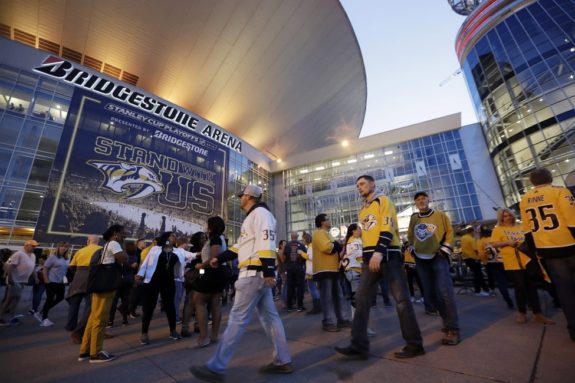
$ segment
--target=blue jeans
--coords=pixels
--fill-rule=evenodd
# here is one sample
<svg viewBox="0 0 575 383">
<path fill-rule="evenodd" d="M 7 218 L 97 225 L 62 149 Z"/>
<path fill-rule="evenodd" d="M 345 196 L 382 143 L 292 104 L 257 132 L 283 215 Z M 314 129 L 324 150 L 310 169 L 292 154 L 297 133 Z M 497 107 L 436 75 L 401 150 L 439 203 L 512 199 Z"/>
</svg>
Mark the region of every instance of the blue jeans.
<svg viewBox="0 0 575 383">
<path fill-rule="evenodd" d="M 422 283 L 425 301 L 434 302 L 443 321 L 443 327 L 448 329 L 457 331 L 459 330 L 458 319 L 458 315 L 455 302 L 452 279 L 449 270 L 449 262 L 444 256 L 437 254 L 433 259 L 422 259 L 416 258 L 416 269 Z"/>
<path fill-rule="evenodd" d="M 206 365 L 213 372 L 224 373 L 226 367 L 237 348 L 240 340 L 252 318 L 254 309 L 258 314 L 260 321 L 267 335 L 272 341 L 274 349 L 273 354 L 273 364 L 281 365 L 292 362 L 288 348 L 283 325 L 272 297 L 272 290 L 264 284 L 264 278 L 256 276 L 238 279 L 235 284 L 236 293 L 233 305 L 229 315 L 228 324 L 215 353 Z"/>
<path fill-rule="evenodd" d="M 553 283 L 555 284 L 564 315 L 565 315 L 567 321 L 567 325 L 571 338 L 575 341 L 575 255 L 573 255 L 568 257 L 548 259 L 545 260 L 545 264 L 549 275 Z"/>
<path fill-rule="evenodd" d="M 324 326 L 329 325 L 334 325 L 338 322 L 349 320 L 349 314 L 347 311 L 345 302 L 339 281 L 339 275 L 335 272 L 332 276 L 325 276 L 319 280 L 320 300 L 322 310 L 324 317 L 322 322 Z"/>
<path fill-rule="evenodd" d="M 373 296 L 377 291 L 379 279 L 382 277 L 388 280 L 390 292 L 396 303 L 396 311 L 399 319 L 402 335 L 407 344 L 407 347 L 414 348 L 418 348 L 422 347 L 422 338 L 413 307 L 411 302 L 409 293 L 401 255 L 399 251 L 390 251 L 388 253 L 388 260 L 381 263 L 381 267 L 379 272 L 370 272 L 367 259 L 363 262 L 359 289 L 356 295 L 356 309 L 352 326 L 352 346 L 356 349 L 362 351 L 369 351 L 369 342 L 367 331 L 369 319 L 369 315 Z"/>
<path fill-rule="evenodd" d="M 313 300 L 319 300 L 320 298 L 320 293 L 316 283 L 313 279 L 308 279 L 306 280 L 308 289 Z"/>
<path fill-rule="evenodd" d="M 180 281 L 175 281 L 175 296 L 174 301 L 176 318 L 176 322 L 179 322 L 181 319 L 180 313 L 181 311 L 179 310 L 183 296 L 184 292 L 184 282 Z"/>
</svg>

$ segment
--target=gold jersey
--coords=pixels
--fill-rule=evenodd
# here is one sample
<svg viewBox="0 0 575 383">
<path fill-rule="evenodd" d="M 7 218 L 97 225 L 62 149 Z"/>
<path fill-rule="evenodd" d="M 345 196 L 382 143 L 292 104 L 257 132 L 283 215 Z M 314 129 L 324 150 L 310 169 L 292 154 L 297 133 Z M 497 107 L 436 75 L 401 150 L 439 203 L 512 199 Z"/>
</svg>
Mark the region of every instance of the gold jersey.
<svg viewBox="0 0 575 383">
<path fill-rule="evenodd" d="M 362 227 L 363 255 L 363 262 L 368 262 L 374 251 L 381 252 L 385 257 L 388 250 L 400 251 L 400 243 L 397 222 L 397 216 L 395 207 L 392 201 L 386 196 L 380 194 L 375 196 L 371 201 L 367 201 L 359 213 L 359 221 Z"/>
<path fill-rule="evenodd" d="M 539 257 L 559 257 L 573 255 L 575 251 L 575 239 L 572 233 L 575 229 L 575 202 L 571 193 L 567 188 L 548 185 L 542 185 L 528 191 L 522 198 L 520 205 L 521 218 L 523 222 L 523 230 L 527 233 L 531 232 Z"/>
</svg>

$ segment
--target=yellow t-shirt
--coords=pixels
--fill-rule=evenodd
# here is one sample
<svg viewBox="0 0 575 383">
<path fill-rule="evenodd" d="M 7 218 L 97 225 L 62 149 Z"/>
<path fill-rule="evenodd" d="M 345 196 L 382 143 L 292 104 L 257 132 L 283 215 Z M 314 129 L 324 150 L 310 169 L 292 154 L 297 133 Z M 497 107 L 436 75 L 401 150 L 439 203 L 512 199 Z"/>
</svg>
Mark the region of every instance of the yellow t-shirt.
<svg viewBox="0 0 575 383">
<path fill-rule="evenodd" d="M 150 245 L 142 250 L 140 257 L 141 257 L 141 264 L 143 264 L 148 254 L 154 245 Z"/>
<path fill-rule="evenodd" d="M 475 239 L 472 234 L 466 233 L 461 238 L 461 250 L 463 259 L 474 259 L 479 260 L 479 256 L 477 252 L 477 244 Z"/>
<path fill-rule="evenodd" d="M 532 260 L 528 256 L 511 246 L 499 247 L 501 257 L 503 260 L 505 270 L 516 270 L 525 269 L 525 265 Z M 522 242 L 524 239 L 524 234 L 521 226 L 516 225 L 514 226 L 496 226 L 492 233 L 491 242 L 518 241 Z"/>
<path fill-rule="evenodd" d="M 69 266 L 84 267 L 88 267 L 90 263 L 92 255 L 98 250 L 102 248 L 101 246 L 92 244 L 79 249 L 73 256 Z"/>
<path fill-rule="evenodd" d="M 539 256 L 546 257 L 568 256 L 573 254 L 575 250 L 575 240 L 569 228 L 575 228 L 575 201 L 570 191 L 566 188 L 549 185 L 543 185 L 527 191 L 521 200 L 520 205 L 521 217 L 524 231 L 532 233 Z"/>
<path fill-rule="evenodd" d="M 488 263 L 487 254 L 485 248 L 486 244 L 490 242 L 490 237 L 483 237 L 478 239 L 476 243 L 477 247 L 477 250 L 480 261 L 484 264 Z"/>
</svg>

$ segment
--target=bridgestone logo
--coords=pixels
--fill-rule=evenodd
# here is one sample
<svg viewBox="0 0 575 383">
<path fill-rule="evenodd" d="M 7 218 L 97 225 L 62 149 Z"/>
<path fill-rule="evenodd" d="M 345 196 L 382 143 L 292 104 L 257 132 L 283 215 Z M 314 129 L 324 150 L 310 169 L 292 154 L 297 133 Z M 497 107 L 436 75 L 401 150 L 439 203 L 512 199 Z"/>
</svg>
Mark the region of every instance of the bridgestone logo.
<svg viewBox="0 0 575 383">
<path fill-rule="evenodd" d="M 196 117 L 182 110 L 169 105 L 155 98 L 142 94 L 123 85 L 77 68 L 70 62 L 54 56 L 48 56 L 39 67 L 34 68 L 35 71 L 97 93 L 111 97 L 117 100 L 170 121 L 184 128 L 195 130 L 200 122 Z M 229 135 L 210 125 L 208 125 L 200 131 L 202 134 L 236 151 L 241 153 L 241 141 Z M 225 142 L 219 137 L 226 137 Z"/>
</svg>

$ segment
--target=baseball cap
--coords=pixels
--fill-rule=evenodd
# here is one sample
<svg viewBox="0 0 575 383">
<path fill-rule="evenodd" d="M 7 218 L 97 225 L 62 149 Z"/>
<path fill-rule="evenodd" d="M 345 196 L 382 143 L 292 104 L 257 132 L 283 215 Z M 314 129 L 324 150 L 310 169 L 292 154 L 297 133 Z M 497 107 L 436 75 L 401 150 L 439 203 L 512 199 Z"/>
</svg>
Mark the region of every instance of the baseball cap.
<svg viewBox="0 0 575 383">
<path fill-rule="evenodd" d="M 39 243 L 37 241 L 33 240 L 27 240 L 26 242 L 25 240 L 24 246 L 35 246 L 33 247 L 39 246 Z"/>
<path fill-rule="evenodd" d="M 420 191 L 416 193 L 414 197 L 414 201 L 415 200 L 420 196 L 423 196 L 428 197 L 428 194 L 427 193 L 423 191 Z"/>
<path fill-rule="evenodd" d="M 260 198 L 263 192 L 261 188 L 259 186 L 253 185 L 249 184 L 251 185 L 244 186 L 246 187 L 241 191 L 243 192 L 238 193 L 237 196 L 240 197 L 245 194 L 256 198 Z"/>
</svg>

